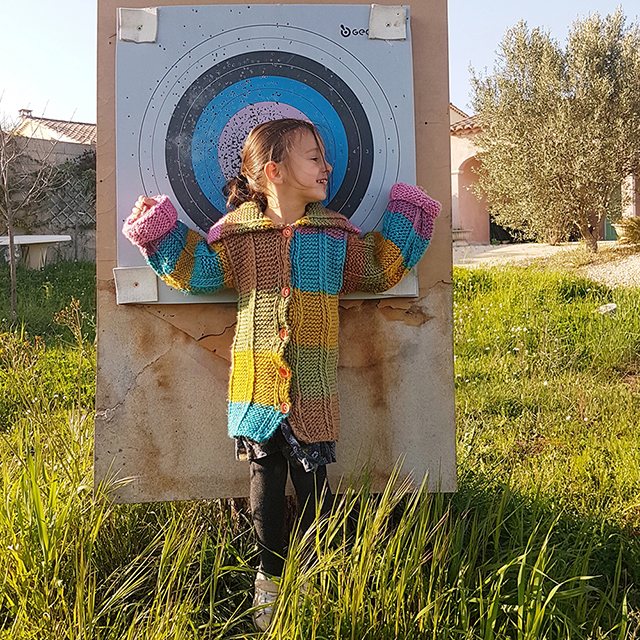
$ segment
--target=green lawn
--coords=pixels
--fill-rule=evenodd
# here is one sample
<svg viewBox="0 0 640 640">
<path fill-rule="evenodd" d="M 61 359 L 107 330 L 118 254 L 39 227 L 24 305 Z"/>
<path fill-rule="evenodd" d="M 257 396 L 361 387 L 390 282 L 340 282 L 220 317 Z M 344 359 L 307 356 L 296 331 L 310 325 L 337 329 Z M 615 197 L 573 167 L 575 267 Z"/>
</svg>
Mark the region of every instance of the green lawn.
<svg viewBox="0 0 640 640">
<path fill-rule="evenodd" d="M 12 327 L 10 315 L 10 280 L 8 263 L 0 263 L 0 330 L 5 332 L 11 329 L 20 329 L 23 324 L 31 336 L 40 336 L 49 341 L 61 337 L 71 338 L 69 331 L 55 324 L 54 315 L 67 306 L 73 298 L 79 302 L 89 321 L 85 323 L 85 330 L 90 341 L 95 338 L 95 322 L 91 323 L 95 316 L 95 264 L 90 262 L 62 262 L 46 265 L 42 270 L 30 270 L 20 263 L 17 268 L 18 284 L 17 290 L 19 326 Z"/>
<path fill-rule="evenodd" d="M 639 623 L 640 441 L 640 292 L 607 289 L 566 273 L 529 268 L 454 270 L 454 318 L 458 433 L 459 493 L 448 497 L 399 487 L 380 496 L 347 488 L 331 519 L 291 546 L 281 599 L 270 637 L 367 639 L 416 638 L 504 639 L 634 638 Z M 112 506 L 106 485 L 92 498 L 92 441 L 95 356 L 92 264 L 59 263 L 41 272 L 20 271 L 21 324 L 0 334 L 0 473 L 0 638 L 146 639 L 255 637 L 248 614 L 256 558 L 254 540 L 245 503 L 224 501 Z M 616 302 L 617 314 L 606 317 L 596 312 L 600 304 Z M 83 314 L 71 302 L 79 299 Z"/>
</svg>

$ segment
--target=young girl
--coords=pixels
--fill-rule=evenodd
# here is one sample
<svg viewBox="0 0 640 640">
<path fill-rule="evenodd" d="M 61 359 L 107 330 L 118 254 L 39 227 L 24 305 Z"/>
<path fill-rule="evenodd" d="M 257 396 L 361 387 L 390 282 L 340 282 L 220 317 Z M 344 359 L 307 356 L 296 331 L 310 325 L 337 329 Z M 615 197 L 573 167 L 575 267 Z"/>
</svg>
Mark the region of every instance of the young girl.
<svg viewBox="0 0 640 640">
<path fill-rule="evenodd" d="M 238 291 L 238 312 L 229 388 L 228 429 L 236 441 L 236 457 L 249 460 L 251 510 L 260 547 L 260 565 L 255 584 L 254 606 L 263 605 L 253 616 L 262 631 L 268 627 L 278 587 L 274 579 L 282 575 L 285 549 L 285 485 L 289 472 L 296 492 L 301 531 L 308 529 L 316 514 L 316 505 L 322 515 L 330 509 L 331 499 L 325 465 L 335 461 L 335 445 L 339 434 L 338 379 L 338 295 L 355 291 L 382 292 L 394 286 L 416 264 L 428 246 L 440 205 L 419 188 L 399 183 L 392 188 L 382 231 L 363 234 L 343 216 L 323 208 L 331 167 L 326 160 L 324 146 L 315 126 L 303 120 L 285 119 L 260 124 L 251 131 L 242 150 L 240 174 L 226 183 L 229 212 L 210 229 L 207 240 L 177 220 L 176 210 L 165 196 L 139 198 L 122 231 L 142 251 L 150 265 L 167 284 L 189 293 L 208 293 L 230 286 Z"/>
</svg>

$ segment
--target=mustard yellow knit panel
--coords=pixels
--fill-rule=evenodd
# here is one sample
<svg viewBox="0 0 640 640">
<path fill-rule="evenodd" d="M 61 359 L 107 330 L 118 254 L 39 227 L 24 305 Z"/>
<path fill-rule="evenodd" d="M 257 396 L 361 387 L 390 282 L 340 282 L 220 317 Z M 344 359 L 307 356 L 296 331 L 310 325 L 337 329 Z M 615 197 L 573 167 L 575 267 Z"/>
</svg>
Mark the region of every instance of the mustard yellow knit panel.
<svg viewBox="0 0 640 640">
<path fill-rule="evenodd" d="M 330 296 L 323 292 L 311 292 L 292 289 L 292 295 L 289 310 L 289 321 L 291 328 L 291 338 L 294 343 L 301 346 L 322 346 L 326 348 L 337 347 L 339 323 L 338 308 L 335 296 Z"/>
<path fill-rule="evenodd" d="M 279 406 L 282 402 L 289 401 L 289 388 L 290 380 L 280 376 L 280 368 L 286 367 L 285 362 L 274 353 L 261 351 L 236 351 L 234 355 L 230 381 L 229 396 L 229 402 L 253 402 L 268 406 Z"/>
<path fill-rule="evenodd" d="M 182 290 L 189 291 L 190 287 L 189 285 L 193 272 L 195 261 L 194 255 L 196 246 L 202 238 L 197 232 L 190 230 L 186 234 L 185 246 L 180 255 L 171 274 L 163 277 L 164 281 L 171 286 Z"/>
</svg>

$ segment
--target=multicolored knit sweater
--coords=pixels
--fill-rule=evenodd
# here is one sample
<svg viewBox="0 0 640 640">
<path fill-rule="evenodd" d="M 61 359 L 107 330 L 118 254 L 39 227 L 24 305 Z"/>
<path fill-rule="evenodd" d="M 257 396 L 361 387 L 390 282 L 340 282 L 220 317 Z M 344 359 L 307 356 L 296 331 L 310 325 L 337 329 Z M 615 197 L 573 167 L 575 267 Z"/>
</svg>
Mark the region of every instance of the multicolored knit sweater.
<svg viewBox="0 0 640 640">
<path fill-rule="evenodd" d="M 122 232 L 141 249 L 151 267 L 167 284 L 191 294 L 208 293 L 230 286 L 238 291 L 238 312 L 229 388 L 228 428 L 230 436 L 246 436 L 260 443 L 269 439 L 286 416 L 297 439 L 307 443 L 338 440 L 339 416 L 337 373 L 338 349 L 338 295 L 355 291 L 382 292 L 394 286 L 416 264 L 428 246 L 440 205 L 417 188 L 399 182 L 392 189 L 381 232 L 361 233 L 348 219 L 315 203 L 308 205 L 304 216 L 292 225 L 277 226 L 253 203 L 246 203 L 222 218 L 210 230 L 207 240 L 177 220 L 176 211 L 165 195 L 156 198 L 157 204 L 137 219 L 127 219 Z"/>
</svg>

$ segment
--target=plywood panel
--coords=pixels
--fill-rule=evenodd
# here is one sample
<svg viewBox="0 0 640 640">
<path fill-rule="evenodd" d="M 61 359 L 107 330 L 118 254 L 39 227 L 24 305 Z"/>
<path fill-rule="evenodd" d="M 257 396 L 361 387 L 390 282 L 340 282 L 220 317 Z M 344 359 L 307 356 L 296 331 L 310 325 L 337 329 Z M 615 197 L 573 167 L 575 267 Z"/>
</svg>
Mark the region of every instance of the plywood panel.
<svg viewBox="0 0 640 640">
<path fill-rule="evenodd" d="M 115 166 L 115 67 L 116 1 L 98 0 L 98 382 L 96 426 L 96 482 L 110 474 L 130 479 L 115 492 L 115 500 L 142 501 L 243 496 L 248 492 L 247 464 L 234 461 L 232 440 L 226 436 L 226 392 L 230 344 L 234 333 L 235 313 L 233 304 L 155 305 L 117 306 L 112 270 L 116 265 L 117 228 Z M 428 252 L 418 265 L 420 297 L 342 302 L 339 375 L 342 416 L 342 433 L 337 452 L 339 463 L 330 466 L 331 483 L 368 461 L 380 487 L 400 457 L 404 457 L 404 470 L 418 482 L 429 472 L 432 486 L 448 491 L 455 490 L 455 443 L 451 301 L 450 183 L 446 0 L 431 0 L 411 6 L 414 72 L 417 182 L 444 205 Z M 196 4 L 181 0 L 164 4 Z M 128 6 L 145 6 L 145 2 L 130 2 Z"/>
</svg>

